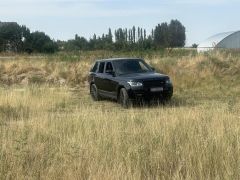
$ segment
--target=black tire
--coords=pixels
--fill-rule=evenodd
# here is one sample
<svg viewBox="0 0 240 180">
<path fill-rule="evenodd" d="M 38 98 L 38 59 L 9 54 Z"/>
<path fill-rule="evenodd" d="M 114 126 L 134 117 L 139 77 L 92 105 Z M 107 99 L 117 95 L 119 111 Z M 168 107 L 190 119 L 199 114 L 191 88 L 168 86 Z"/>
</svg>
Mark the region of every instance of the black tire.
<svg viewBox="0 0 240 180">
<path fill-rule="evenodd" d="M 132 104 L 131 100 L 130 100 L 127 92 L 125 88 L 121 88 L 119 92 L 118 101 L 121 105 L 122 107 L 127 108 L 131 107 L 132 105 Z"/>
<path fill-rule="evenodd" d="M 90 94 L 92 98 L 94 101 L 98 101 L 102 99 L 101 98 L 98 92 L 97 86 L 95 84 L 91 84 L 90 89 Z"/>
<path fill-rule="evenodd" d="M 171 96 L 167 96 L 163 98 L 163 101 L 168 102 L 171 100 Z"/>
<path fill-rule="evenodd" d="M 169 102 L 171 100 L 172 96 L 172 94 L 168 94 L 164 95 L 162 100 L 165 102 Z"/>
</svg>

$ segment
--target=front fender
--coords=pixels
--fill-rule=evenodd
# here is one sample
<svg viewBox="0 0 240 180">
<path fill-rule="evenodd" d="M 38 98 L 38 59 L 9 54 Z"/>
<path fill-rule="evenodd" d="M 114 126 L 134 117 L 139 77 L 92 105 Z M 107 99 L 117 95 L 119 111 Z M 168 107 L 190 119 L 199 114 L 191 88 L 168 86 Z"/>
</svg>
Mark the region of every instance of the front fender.
<svg viewBox="0 0 240 180">
<path fill-rule="evenodd" d="M 123 81 L 119 82 L 116 88 L 117 96 L 118 96 L 121 88 L 125 88 L 127 91 L 127 92 L 131 90 L 131 86 L 126 82 Z"/>
</svg>

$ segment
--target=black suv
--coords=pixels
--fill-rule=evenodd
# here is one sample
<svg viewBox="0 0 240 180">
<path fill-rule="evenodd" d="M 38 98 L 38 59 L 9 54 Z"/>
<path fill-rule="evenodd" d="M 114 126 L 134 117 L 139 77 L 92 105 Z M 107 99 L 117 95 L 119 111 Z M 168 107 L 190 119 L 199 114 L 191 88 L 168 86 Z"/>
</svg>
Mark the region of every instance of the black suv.
<svg viewBox="0 0 240 180">
<path fill-rule="evenodd" d="M 148 65 L 144 60 L 136 58 L 116 58 L 112 59 L 97 60 L 96 62 L 90 71 L 88 80 L 90 85 L 90 93 L 94 101 L 95 100 L 99 100 L 103 97 L 111 98 L 117 100 L 122 106 L 126 108 L 136 100 L 144 100 L 148 102 L 153 99 L 159 99 L 164 101 L 168 100 L 172 97 L 173 91 L 173 87 L 172 83 L 170 79 L 167 75 L 160 74 L 155 72 L 154 68 Z"/>
</svg>

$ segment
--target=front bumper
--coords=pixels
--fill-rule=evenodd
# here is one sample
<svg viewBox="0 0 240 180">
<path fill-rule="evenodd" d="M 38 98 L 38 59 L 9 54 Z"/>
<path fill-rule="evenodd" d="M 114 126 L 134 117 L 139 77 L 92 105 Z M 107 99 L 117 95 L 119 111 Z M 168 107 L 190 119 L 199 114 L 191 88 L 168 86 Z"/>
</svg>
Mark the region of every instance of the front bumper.
<svg viewBox="0 0 240 180">
<path fill-rule="evenodd" d="M 145 87 L 139 88 L 131 88 L 127 91 L 128 93 L 129 98 L 132 100 L 144 99 L 144 100 L 161 99 L 170 99 L 172 97 L 173 93 L 173 86 L 171 85 L 165 85 L 167 86 L 163 86 L 163 90 L 158 92 L 151 92 L 151 88 L 143 88 Z"/>
</svg>

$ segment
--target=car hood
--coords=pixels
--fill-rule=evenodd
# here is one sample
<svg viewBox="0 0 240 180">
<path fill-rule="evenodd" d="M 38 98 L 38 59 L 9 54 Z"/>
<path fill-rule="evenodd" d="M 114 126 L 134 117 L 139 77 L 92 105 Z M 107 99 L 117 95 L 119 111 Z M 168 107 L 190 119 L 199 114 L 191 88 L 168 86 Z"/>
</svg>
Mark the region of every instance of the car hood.
<svg viewBox="0 0 240 180">
<path fill-rule="evenodd" d="M 134 80 L 132 81 L 137 80 L 141 81 L 148 80 L 153 80 L 162 79 L 166 79 L 170 78 L 166 75 L 158 73 L 152 72 L 148 72 L 150 73 L 137 73 L 122 75 L 118 76 L 119 79 L 126 80 Z"/>
</svg>

